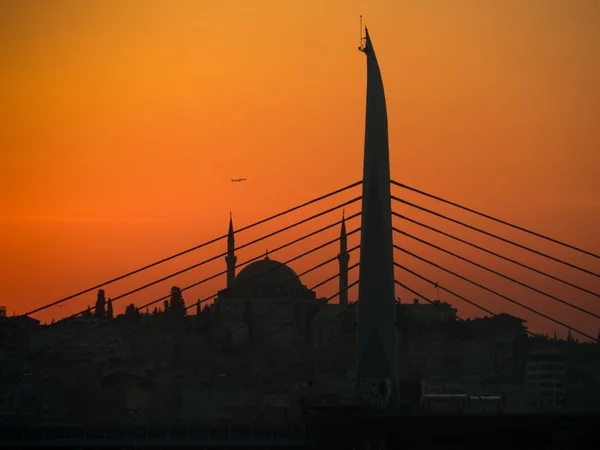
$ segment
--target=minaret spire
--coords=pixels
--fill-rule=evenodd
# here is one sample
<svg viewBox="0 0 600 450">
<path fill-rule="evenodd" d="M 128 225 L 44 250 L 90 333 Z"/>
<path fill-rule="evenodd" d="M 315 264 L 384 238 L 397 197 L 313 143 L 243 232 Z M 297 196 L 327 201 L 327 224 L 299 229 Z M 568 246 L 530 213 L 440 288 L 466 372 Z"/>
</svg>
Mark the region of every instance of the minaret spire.
<svg viewBox="0 0 600 450">
<path fill-rule="evenodd" d="M 367 57 L 367 92 L 362 194 L 362 214 L 359 277 L 357 348 L 357 396 L 361 402 L 383 410 L 395 410 L 399 404 L 399 376 L 392 231 L 387 112 L 384 89 L 380 70 L 367 28 L 365 28 L 364 44 L 359 48 Z"/>
<path fill-rule="evenodd" d="M 227 288 L 232 288 L 234 283 L 235 275 L 235 267 L 237 260 L 237 258 L 234 253 L 235 249 L 235 244 L 233 224 L 232 219 L 232 214 L 230 210 L 230 216 L 228 237 L 227 242 L 227 256 L 225 256 L 225 259 L 227 267 Z"/>
<path fill-rule="evenodd" d="M 347 234 L 346 230 L 344 212 L 343 212 L 340 235 L 340 252 L 337 257 L 339 264 L 339 303 L 340 315 L 348 308 L 348 270 L 349 254 L 347 248 Z"/>
</svg>

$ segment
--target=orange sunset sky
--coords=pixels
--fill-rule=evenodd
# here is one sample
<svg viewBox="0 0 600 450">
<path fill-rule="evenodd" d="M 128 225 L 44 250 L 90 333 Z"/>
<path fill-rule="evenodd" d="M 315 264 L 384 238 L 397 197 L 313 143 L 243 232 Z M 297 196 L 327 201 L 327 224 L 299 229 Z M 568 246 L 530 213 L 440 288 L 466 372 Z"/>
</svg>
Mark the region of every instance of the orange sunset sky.
<svg viewBox="0 0 600 450">
<path fill-rule="evenodd" d="M 383 76 L 388 105 L 392 178 L 600 254 L 600 3 L 596 0 L 301 0 L 202 0 L 4 1 L 0 3 L 0 302 L 17 315 L 225 233 L 231 209 L 237 228 L 361 179 L 366 78 L 365 57 L 358 52 L 360 13 L 369 27 Z M 441 254 L 407 238 L 395 236 L 396 243 L 597 337 L 600 321 Z M 394 225 L 599 314 L 599 300 L 394 219 Z M 565 329 L 399 252 L 396 260 L 498 313 L 504 311 L 526 319 L 533 330 L 565 336 Z M 599 279 L 494 242 L 404 206 L 394 205 L 395 210 L 599 292 Z M 600 260 L 536 240 L 394 187 L 393 193 L 597 272 Z M 111 297 L 224 251 L 224 241 L 106 288 Z M 119 313 L 130 301 L 139 306 L 168 293 L 172 285 L 185 286 L 224 269 L 223 258 L 114 304 Z M 321 204 L 238 235 L 237 245 L 361 194 L 360 187 Z M 340 218 L 341 211 L 238 252 L 239 263 Z M 84 309 L 96 299 L 94 292 L 34 316 L 44 321 Z M 284 261 L 337 235 L 338 227 L 308 242 L 271 255 Z M 226 282 L 223 277 L 183 293 L 187 304 L 210 296 Z M 289 265 L 299 273 L 338 253 L 334 245 Z M 397 278 L 434 300 L 435 288 L 398 269 Z M 452 302 L 464 317 L 484 314 L 441 290 L 439 299 Z M 309 287 L 336 273 L 336 263 L 302 278 Z M 317 289 L 320 296 L 335 294 L 335 281 Z M 346 216 L 359 211 L 359 203 L 346 207 Z M 399 288 L 398 295 L 408 302 L 414 296 Z M 231 183 L 231 177 L 248 177 L 247 183 Z M 354 218 L 347 226 L 352 230 L 360 223 Z"/>
</svg>

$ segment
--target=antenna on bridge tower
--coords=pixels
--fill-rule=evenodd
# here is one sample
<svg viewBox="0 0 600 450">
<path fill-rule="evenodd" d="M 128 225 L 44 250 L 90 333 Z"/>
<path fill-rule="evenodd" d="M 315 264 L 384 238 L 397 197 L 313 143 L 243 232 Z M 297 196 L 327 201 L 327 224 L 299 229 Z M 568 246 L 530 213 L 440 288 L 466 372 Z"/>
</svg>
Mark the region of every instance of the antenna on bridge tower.
<svg viewBox="0 0 600 450">
<path fill-rule="evenodd" d="M 359 35 L 360 39 L 359 41 L 361 47 L 362 45 L 362 15 L 360 15 L 360 31 Z"/>
<path fill-rule="evenodd" d="M 363 36 L 363 30 L 362 19 L 362 15 L 360 15 L 360 43 L 359 48 L 358 46 L 359 51 L 364 52 L 366 47 L 365 43 L 365 39 Z"/>
</svg>

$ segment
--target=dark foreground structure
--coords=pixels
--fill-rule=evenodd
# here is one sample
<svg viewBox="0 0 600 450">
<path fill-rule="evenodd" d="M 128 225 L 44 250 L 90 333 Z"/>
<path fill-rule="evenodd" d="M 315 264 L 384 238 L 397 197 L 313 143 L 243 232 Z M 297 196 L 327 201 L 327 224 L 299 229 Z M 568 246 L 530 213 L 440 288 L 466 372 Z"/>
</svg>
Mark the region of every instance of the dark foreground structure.
<svg viewBox="0 0 600 450">
<path fill-rule="evenodd" d="M 352 408 L 321 408 L 307 410 L 307 425 L 278 427 L 226 425 L 222 426 L 80 427 L 21 427 L 13 426 L 0 428 L 0 449 L 51 448 L 78 449 L 140 449 L 213 448 L 266 449 L 429 449 L 433 448 L 448 449 L 571 449 L 597 448 L 599 416 L 583 415 L 516 415 L 456 416 L 375 415 Z"/>
<path fill-rule="evenodd" d="M 508 414 L 435 416 L 427 415 L 375 415 L 351 409 L 321 408 L 307 412 L 310 422 L 307 428 L 307 433 L 311 441 L 318 443 L 319 448 L 360 448 L 361 443 L 380 443 L 369 448 L 406 449 L 484 449 L 497 448 L 506 450 L 525 449 L 529 450 L 554 448 L 561 449 L 597 448 L 599 415 L 566 415 L 546 414 L 540 415 Z"/>
<path fill-rule="evenodd" d="M 236 424 L 163 426 L 54 426 L 0 425 L 0 449 L 37 449 L 50 448 L 79 449 L 200 449 L 204 448 L 275 449 L 412 449 L 475 449 L 479 450 L 595 449 L 600 448 L 600 417 L 589 415 L 542 414 L 532 415 L 486 414 L 478 415 L 456 414 L 449 416 L 424 414 L 419 411 L 427 397 L 417 389 L 403 393 L 397 354 L 398 346 L 394 270 L 386 103 L 381 75 L 368 32 L 360 49 L 367 55 L 367 106 L 363 184 L 357 344 L 356 397 L 361 407 L 308 408 L 304 410 L 304 425 L 297 426 L 240 425 Z M 228 253 L 229 283 L 233 283 L 234 243 L 232 237 Z M 411 404 L 415 412 L 411 414 L 396 412 Z M 402 358 L 402 364 L 409 364 L 408 358 Z"/>
<path fill-rule="evenodd" d="M 242 448 L 246 449 L 261 448 L 306 448 L 308 439 L 304 427 L 287 426 L 283 427 L 226 425 L 220 426 L 164 426 L 98 427 L 0 427 L 0 449 L 46 448 L 83 449 L 108 449 L 112 448 L 127 449 L 139 449 L 148 448 L 159 449 L 192 448 L 196 449 L 207 448 Z"/>
</svg>

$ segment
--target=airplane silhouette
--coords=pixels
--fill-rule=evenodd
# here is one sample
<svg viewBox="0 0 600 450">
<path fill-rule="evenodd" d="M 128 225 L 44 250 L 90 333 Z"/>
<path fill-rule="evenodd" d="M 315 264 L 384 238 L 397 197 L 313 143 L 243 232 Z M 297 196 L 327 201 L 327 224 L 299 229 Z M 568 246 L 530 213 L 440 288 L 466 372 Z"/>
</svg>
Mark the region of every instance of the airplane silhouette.
<svg viewBox="0 0 600 450">
<path fill-rule="evenodd" d="M 246 178 L 240 178 L 236 179 L 232 178 L 231 181 L 234 182 L 241 182 L 246 181 Z"/>
</svg>

